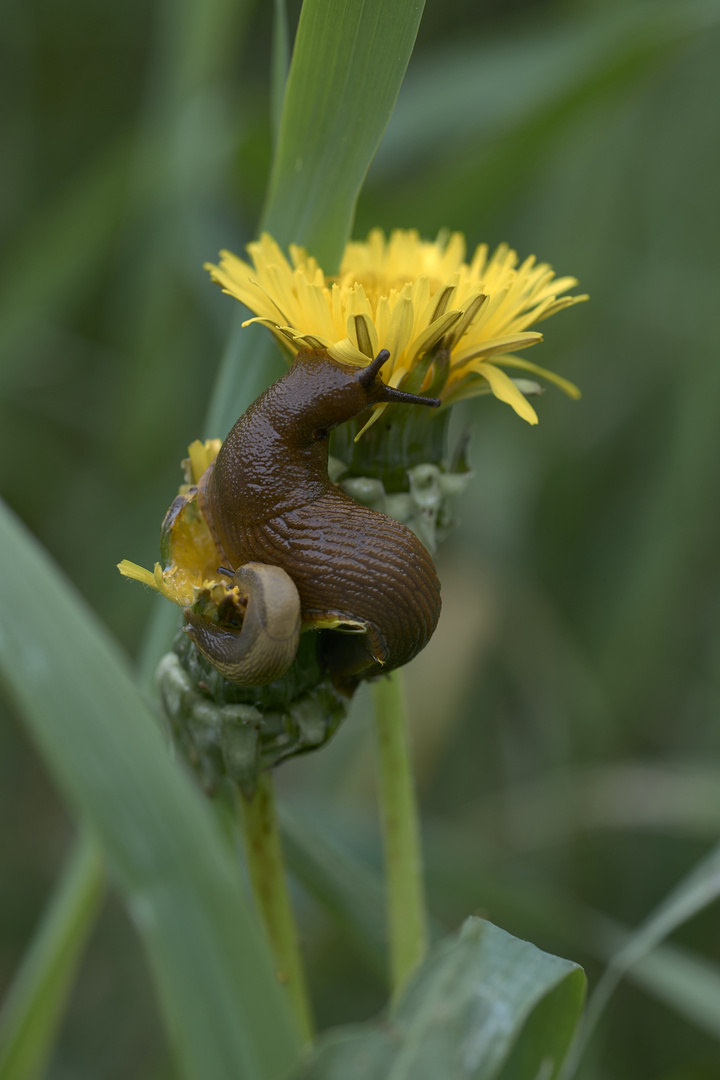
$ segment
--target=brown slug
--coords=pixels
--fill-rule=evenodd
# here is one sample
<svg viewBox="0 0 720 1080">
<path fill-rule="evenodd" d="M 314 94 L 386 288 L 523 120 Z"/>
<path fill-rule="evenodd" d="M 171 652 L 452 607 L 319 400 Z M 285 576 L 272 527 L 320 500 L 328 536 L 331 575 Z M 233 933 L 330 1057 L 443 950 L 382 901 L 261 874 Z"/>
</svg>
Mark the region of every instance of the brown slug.
<svg viewBox="0 0 720 1080">
<path fill-rule="evenodd" d="M 400 402 L 438 406 L 439 400 L 412 395 L 385 385 L 378 372 L 390 355 L 385 349 L 366 368 L 356 368 L 336 362 L 325 350 L 300 350 L 290 370 L 263 393 L 236 422 L 214 461 L 198 483 L 198 502 L 227 568 L 249 603 L 241 631 L 224 630 L 186 609 L 186 630 L 201 652 L 229 681 L 261 686 L 280 676 L 294 660 L 301 623 L 347 631 L 325 634 L 324 660 L 336 686 L 349 694 L 361 679 L 408 663 L 427 643 L 436 627 L 441 607 L 439 582 L 429 552 L 409 529 L 392 518 L 358 504 L 328 479 L 328 432 L 378 402 Z"/>
</svg>

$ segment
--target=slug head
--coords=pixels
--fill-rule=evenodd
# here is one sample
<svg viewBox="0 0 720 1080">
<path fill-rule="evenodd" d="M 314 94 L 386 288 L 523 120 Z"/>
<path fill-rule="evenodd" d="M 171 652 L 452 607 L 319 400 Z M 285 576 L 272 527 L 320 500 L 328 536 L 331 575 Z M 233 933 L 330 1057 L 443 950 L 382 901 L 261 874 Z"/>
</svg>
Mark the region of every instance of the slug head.
<svg viewBox="0 0 720 1080">
<path fill-rule="evenodd" d="M 381 403 L 396 403 L 437 407 L 441 404 L 439 399 L 411 394 L 387 385 L 380 376 L 380 370 L 390 357 L 389 350 L 381 350 L 376 358 L 365 368 L 358 368 L 337 362 L 324 350 L 305 349 L 299 352 L 294 360 L 293 373 L 307 382 L 306 416 L 323 429 L 328 430 L 358 415 L 370 406 Z"/>
</svg>

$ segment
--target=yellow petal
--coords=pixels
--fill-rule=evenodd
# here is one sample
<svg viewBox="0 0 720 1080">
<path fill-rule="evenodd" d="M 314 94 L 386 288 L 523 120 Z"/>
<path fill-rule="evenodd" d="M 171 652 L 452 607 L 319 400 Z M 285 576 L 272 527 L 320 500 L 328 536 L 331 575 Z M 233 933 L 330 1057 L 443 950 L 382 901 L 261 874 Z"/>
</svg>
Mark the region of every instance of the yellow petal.
<svg viewBox="0 0 720 1080">
<path fill-rule="evenodd" d="M 195 440 L 188 448 L 188 454 L 190 459 L 193 481 L 196 485 L 203 474 L 218 454 L 221 444 L 221 439 L 203 441 Z"/>
<path fill-rule="evenodd" d="M 330 307 L 328 303 L 327 291 L 322 285 L 305 282 L 298 289 L 299 297 L 306 317 L 302 325 L 302 332 L 331 339 L 335 338 L 335 330 Z"/>
<path fill-rule="evenodd" d="M 422 322 L 422 314 L 425 310 L 429 300 L 430 285 L 427 275 L 422 275 L 411 284 L 410 293 L 414 309 L 415 321 L 413 329 L 413 337 L 417 337 L 420 333 L 426 329 L 426 324 Z"/>
<path fill-rule="evenodd" d="M 116 565 L 122 575 L 130 579 L 138 581 L 156 590 L 157 586 L 155 575 L 150 571 L 128 560 L 123 560 Z"/>
<path fill-rule="evenodd" d="M 550 295 L 554 298 L 569 289 L 575 287 L 578 283 L 576 278 L 569 276 L 562 278 L 556 278 L 551 272 L 550 279 L 547 285 L 543 287 L 538 296 L 536 296 L 536 300 L 541 300 Z"/>
<path fill-rule="evenodd" d="M 265 326 L 271 330 L 283 346 L 287 347 L 288 343 L 295 349 L 303 346 L 295 343 L 301 336 L 295 328 L 280 325 L 272 320 L 258 317 L 247 320 L 242 323 L 243 328 L 253 323 L 257 323 Z"/>
<path fill-rule="evenodd" d="M 348 298 L 349 309 L 352 314 L 365 314 L 371 321 L 373 314 L 372 307 L 362 284 L 357 282 L 354 287 L 350 292 Z"/>
<path fill-rule="evenodd" d="M 542 341 L 543 335 L 536 332 L 521 334 L 510 334 L 488 340 L 472 348 L 461 351 L 457 357 L 453 357 L 452 368 L 458 368 L 464 366 L 470 361 L 496 354 L 506 352 L 511 349 L 516 349 L 528 347 Z"/>
<path fill-rule="evenodd" d="M 360 438 L 369 428 L 375 424 L 390 403 L 386 402 L 377 405 L 373 407 L 373 411 L 369 419 L 355 437 L 353 442 L 357 442 Z M 395 370 L 387 381 L 388 385 L 397 388 L 400 384 L 407 373 L 407 368 L 400 367 Z"/>
<path fill-rule="evenodd" d="M 454 232 L 450 236 L 445 246 L 442 258 L 442 268 L 443 272 L 441 276 L 448 277 L 459 268 L 464 261 L 466 252 L 466 244 L 464 235 L 460 232 Z"/>
<path fill-rule="evenodd" d="M 326 350 L 331 343 L 328 339 L 324 339 L 310 334 L 305 334 L 294 337 L 294 343 L 301 348 L 307 348 L 315 350 Z"/>
<path fill-rule="evenodd" d="M 462 311 L 452 310 L 447 312 L 424 329 L 422 333 L 412 341 L 410 349 L 414 361 L 435 346 L 447 332 L 461 319 Z"/>
<path fill-rule="evenodd" d="M 500 400 L 510 405 L 518 415 L 532 425 L 538 424 L 537 414 L 524 396 L 520 392 L 509 377 L 500 369 L 489 363 L 480 363 L 474 370 L 483 376 L 489 384 L 493 394 Z"/>
<path fill-rule="evenodd" d="M 403 290 L 396 302 L 391 314 L 388 331 L 386 337 L 382 339 L 381 345 L 390 351 L 393 370 L 399 364 L 403 353 L 409 342 L 412 331 L 414 319 L 413 303 L 409 295 L 409 290 Z"/>
<path fill-rule="evenodd" d="M 347 338 L 328 347 L 328 352 L 334 359 L 341 363 L 347 363 L 356 366 L 367 366 L 368 361 L 368 357 L 358 349 L 356 345 L 348 338 Z"/>
<path fill-rule="evenodd" d="M 379 420 L 382 414 L 388 406 L 389 403 L 385 402 L 373 407 L 373 412 L 368 420 L 354 438 L 354 442 L 358 442 L 362 435 Z"/>
<path fill-rule="evenodd" d="M 457 283 L 449 283 L 434 294 L 431 298 L 425 310 L 421 314 L 421 322 L 429 326 L 447 312 L 451 307 L 451 301 L 457 291 Z M 454 302 L 451 308 L 456 309 L 459 306 Z"/>
<path fill-rule="evenodd" d="M 461 318 L 453 328 L 450 334 L 451 346 L 460 341 L 469 330 L 478 316 L 481 309 L 487 298 L 487 294 L 481 293 L 476 295 L 467 297 L 463 302 L 463 314 Z"/>
<path fill-rule="evenodd" d="M 372 360 L 378 351 L 378 335 L 372 319 L 365 313 L 348 315 L 347 325 L 348 338 L 355 344 L 359 351 Z"/>
<path fill-rule="evenodd" d="M 537 322 L 543 321 L 560 311 L 575 305 L 575 304 L 587 301 L 589 298 L 589 294 L 583 294 L 575 297 L 561 297 L 551 303 L 538 319 L 534 320 Z"/>
<path fill-rule="evenodd" d="M 508 293 L 508 288 L 494 288 L 486 284 L 482 287 L 488 298 L 481 308 L 475 320 L 466 335 L 466 345 L 469 351 L 471 345 L 476 345 L 493 336 L 489 327 L 495 320 L 496 314 L 506 300 Z"/>
<path fill-rule="evenodd" d="M 572 398 L 577 400 L 582 396 L 579 388 L 569 381 L 554 373 L 544 368 L 518 357 L 510 356 L 495 357 L 495 363 L 507 367 L 522 369 L 544 377 L 556 385 Z"/>
<path fill-rule="evenodd" d="M 478 396 L 491 395 L 492 391 L 487 380 L 476 372 L 470 370 L 460 381 L 453 384 L 449 393 L 444 389 L 441 396 L 442 403 L 439 412 L 463 400 Z"/>
</svg>

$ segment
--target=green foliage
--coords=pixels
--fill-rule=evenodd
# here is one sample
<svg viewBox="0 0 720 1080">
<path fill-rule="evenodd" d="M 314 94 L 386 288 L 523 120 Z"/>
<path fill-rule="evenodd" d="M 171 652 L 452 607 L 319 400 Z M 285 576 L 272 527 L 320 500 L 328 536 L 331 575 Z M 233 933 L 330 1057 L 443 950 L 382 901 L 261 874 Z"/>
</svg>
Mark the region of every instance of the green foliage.
<svg viewBox="0 0 720 1080">
<path fill-rule="evenodd" d="M 716 1040 L 720 1038 L 720 965 L 711 963 L 702 957 L 676 946 L 665 945 L 656 948 L 637 963 L 628 973 L 631 979 L 692 1024 L 703 1029 Z"/>
<path fill-rule="evenodd" d="M 274 0 L 274 12 L 272 46 L 272 59 L 270 95 L 271 117 L 274 138 L 275 142 L 279 137 L 285 88 L 290 60 L 291 47 L 287 12 L 285 0 Z"/>
<path fill-rule="evenodd" d="M 375 1025 L 329 1033 L 300 1074 L 306 1080 L 432 1080 L 448 1074 L 461 1080 L 535 1080 L 540 1071 L 551 1080 L 556 1076 L 582 1007 L 585 981 L 579 966 L 547 954 L 480 919 L 468 919 L 459 934 L 437 945 L 420 968 L 389 1017 Z"/>
<path fill-rule="evenodd" d="M 292 1064 L 297 1048 L 287 1009 L 240 880 L 203 798 L 170 758 L 152 712 L 134 684 L 116 647 L 53 567 L 41 549 L 5 509 L 1 509 L 0 534 L 9 572 L 0 577 L 0 631 L 2 678 L 20 708 L 63 791 L 96 831 L 113 877 L 123 894 L 146 944 L 181 1073 L 185 1076 L 223 1079 L 278 1080 Z M 25 583 L 36 573 L 43 582 L 43 607 L 27 603 Z"/>
<path fill-rule="evenodd" d="M 407 226 L 426 219 L 434 232 L 447 225 L 445 208 L 449 206 L 460 221 L 472 220 L 480 207 L 484 218 L 518 194 L 536 171 L 526 164 L 546 151 L 604 103 L 624 99 L 665 60 L 718 19 L 717 3 L 700 0 L 684 3 L 672 0 L 651 4 L 633 4 L 567 20 L 565 24 L 522 31 L 507 40 L 453 42 L 453 47 L 431 52 L 410 73 L 371 175 L 360 212 L 360 227 L 370 227 L 389 212 L 394 223 Z M 462 101 L 487 103 L 487 107 L 468 110 L 456 106 Z"/>
<path fill-rule="evenodd" d="M 681 906 L 663 925 L 673 936 L 661 945 L 646 921 L 718 838 L 717 783 L 720 633 L 716 483 L 718 373 L 716 335 L 719 160 L 714 102 L 720 92 L 717 2 L 472 4 L 428 3 L 405 86 L 358 205 L 356 235 L 374 226 L 458 227 L 474 242 L 505 240 L 579 277 L 593 299 L 548 331 L 536 357 L 582 385 L 581 403 L 543 397 L 538 430 L 529 433 L 490 400 L 460 407 L 453 436 L 472 422 L 474 485 L 456 508 L 462 521 L 441 558 L 445 611 L 438 636 L 408 678 L 421 785 L 429 894 L 437 921 L 454 927 L 471 911 L 587 967 L 592 985 L 617 986 L 582 1059 L 583 1080 L 707 1077 L 720 1073 L 718 907 Z M 124 555 L 150 565 L 157 555 L 157 525 L 178 481 L 177 461 L 200 431 L 218 356 L 231 338 L 205 434 L 220 435 L 284 363 L 259 330 L 228 331 L 234 303 L 211 288 L 199 267 L 223 245 L 238 251 L 254 232 L 272 141 L 267 97 L 271 6 L 242 3 L 127 5 L 94 10 L 69 0 L 59 21 L 50 4 L 3 10 L 3 180 L 0 316 L 0 482 L 6 496 L 101 615 L 133 650 L 151 597 L 119 581 L 113 565 Z M 367 720 L 361 700 L 334 745 L 278 777 L 286 793 L 286 838 L 321 1027 L 375 1015 L 384 1003 L 385 949 L 378 839 L 367 773 Z M 146 1004 L 143 955 L 128 944 L 124 983 L 111 949 L 124 917 L 110 906 L 91 945 L 48 1076 L 104 1079 L 172 1077 L 161 1027 Z M 4 847 L 0 981 L 8 983 L 50 882 L 64 814 L 17 728 L 3 720 L 0 729 L 0 819 L 15 842 Z M 38 1063 L 46 1052 L 85 925 L 71 916 L 36 963 L 59 977 L 44 984 L 26 1039 Z M 338 172 L 347 179 L 347 224 L 364 170 L 333 133 L 335 156 L 313 155 L 328 173 L 323 198 L 333 199 Z M 167 606 L 146 640 L 146 685 L 176 619 Z M 291 184 L 290 157 L 283 191 L 323 233 L 325 206 Z M 42 625 L 45 570 L 34 562 L 22 598 Z M 324 64 L 318 104 L 356 91 L 363 80 L 331 80 Z M 380 138 L 395 91 L 388 91 L 372 145 Z M 186 863 L 186 879 L 196 891 L 195 864 Z M 316 246 L 313 235 L 282 236 Z M 105 732 L 113 704 L 96 721 Z M 95 989 L 116 983 L 116 999 Z M 384 4 L 388 26 L 399 6 Z"/>
<path fill-rule="evenodd" d="M 280 810 L 284 848 L 288 866 L 294 876 L 357 945 L 366 961 L 381 978 L 385 978 L 387 970 L 386 928 L 384 887 L 378 873 L 354 855 L 328 831 L 326 823 L 317 815 L 310 816 L 293 807 Z"/>
<path fill-rule="evenodd" d="M 98 847 L 89 835 L 85 835 L 72 854 L 52 902 L 0 1014 L 0 1075 L 6 1080 L 32 1080 L 43 1075 L 53 1048 L 57 1032 L 87 939 L 103 895 L 103 870 Z"/>
<path fill-rule="evenodd" d="M 267 206 L 262 223 L 283 246 L 293 241 L 309 248 L 327 273 L 335 272 L 352 226 L 356 201 L 363 180 L 391 114 L 411 54 L 425 0 L 399 0 L 391 5 L 378 0 L 306 0 L 302 9 L 288 80 L 278 143 L 269 185 Z"/>
<path fill-rule="evenodd" d="M 92 629 L 69 593 L 50 583 L 41 625 L 18 614 L 4 652 L 4 672 L 13 693 L 72 800 L 76 801 L 100 834 L 108 860 L 145 935 L 161 999 L 181 1069 L 185 1075 L 271 1077 L 287 1071 L 296 1051 L 287 1013 L 264 950 L 238 892 L 238 883 L 201 811 L 155 738 L 151 715 L 108 645 Z M 335 178 L 333 198 L 344 232 L 327 234 L 341 247 L 348 233 L 359 186 L 392 109 L 412 45 L 423 5 L 413 3 L 414 19 L 385 19 L 377 2 L 356 12 L 355 32 L 370 43 L 405 49 L 405 63 L 398 65 L 396 55 L 378 94 L 365 104 L 364 134 L 349 169 Z M 189 9 L 178 18 L 179 36 L 188 51 L 178 50 L 158 94 L 152 124 L 170 146 L 175 116 L 189 94 L 206 80 L 208 45 L 231 8 L 223 5 L 197 25 Z M 356 112 L 363 91 L 356 78 L 347 99 L 327 98 L 323 125 L 312 125 L 320 160 L 306 168 L 311 190 L 290 207 L 282 188 L 283 164 L 293 159 L 292 140 L 298 136 L 298 126 L 286 122 L 280 129 L 275 177 L 277 190 L 268 203 L 292 211 L 286 227 L 290 236 L 305 203 L 316 196 L 318 168 L 337 133 L 338 107 L 343 118 Z M 337 63 L 337 38 L 327 38 L 328 27 L 340 31 L 339 11 L 309 2 L 294 53 L 294 77 L 305 89 L 289 92 L 290 103 L 297 94 L 312 109 L 320 88 L 318 58 Z M 20 594 L 11 591 L 22 577 L 22 544 L 9 517 L 6 521 L 9 557 L 16 547 L 19 559 L 8 587 L 7 610 L 20 611 Z M 45 681 L 16 661 L 30 648 L 41 649 Z M 64 996 L 60 985 L 53 995 L 49 967 L 38 994 L 46 992 L 56 1013 Z M 22 1025 L 41 1022 L 38 1004 L 32 1001 L 19 1018 Z M 168 618 L 160 615 L 153 634 L 155 651 L 165 636 Z M 63 622 L 63 648 L 53 649 L 53 627 Z M 53 712 L 50 705 L 49 687 L 53 682 L 61 703 Z M 68 922 L 64 947 L 72 950 L 73 928 Z M 317 213 L 315 227 L 304 227 L 312 243 L 320 224 Z M 186 885 L 187 866 L 193 866 L 193 889 Z M 228 390 L 221 373 L 218 398 Z M 98 709 L 104 709 L 104 724 L 94 721 Z M 162 828 L 162 820 L 174 822 L 169 832 Z M 192 1004 L 195 995 L 202 999 L 199 1009 Z M 187 796 L 185 813 L 177 806 Z M 136 784 L 145 798 L 132 794 Z M 349 65 L 349 51 L 340 61 Z"/>
<path fill-rule="evenodd" d="M 575 1068 L 602 1012 L 620 981 L 633 967 L 642 962 L 663 939 L 709 904 L 720 898 L 720 846 L 718 846 L 680 882 L 613 956 L 589 1003 L 588 1011 L 564 1075 L 568 1077 L 575 1075 Z M 676 984 L 686 979 L 693 962 L 687 957 L 685 964 L 671 952 L 645 969 L 645 980 L 651 984 L 657 983 L 666 998 Z M 706 970 L 702 975 L 706 990 L 717 993 L 717 973 L 712 979 L 711 972 Z M 687 1001 L 687 989 L 682 997 Z"/>
</svg>

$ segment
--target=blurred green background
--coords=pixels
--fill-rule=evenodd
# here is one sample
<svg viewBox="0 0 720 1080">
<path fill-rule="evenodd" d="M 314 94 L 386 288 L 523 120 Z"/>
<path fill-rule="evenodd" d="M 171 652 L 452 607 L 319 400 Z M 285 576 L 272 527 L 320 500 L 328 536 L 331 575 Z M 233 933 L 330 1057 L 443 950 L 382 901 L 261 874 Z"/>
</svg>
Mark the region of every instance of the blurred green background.
<svg viewBox="0 0 720 1080">
<path fill-rule="evenodd" d="M 547 323 L 532 359 L 578 382 L 585 396 L 576 404 L 551 389 L 538 405 L 541 425 L 532 429 L 492 398 L 469 403 L 454 416 L 456 435 L 471 422 L 474 482 L 455 506 L 461 523 L 439 555 L 446 604 L 437 637 L 408 672 L 431 905 L 439 926 L 453 927 L 471 911 L 585 966 L 594 981 L 623 930 L 638 924 L 720 833 L 720 571 L 719 564 L 720 359 L 711 326 L 720 293 L 720 232 L 720 3 L 430 0 L 398 105 L 360 200 L 355 229 L 415 227 L 430 238 L 443 226 L 465 231 L 469 245 L 505 241 L 579 278 L 591 301 Z M 176 488 L 187 443 L 198 436 L 235 305 L 210 284 L 201 264 L 223 245 L 239 252 L 254 233 L 271 158 L 269 77 L 273 5 L 240 0 L 91 3 L 87 0 L 36 0 L 0 9 L 2 168 L 0 174 L 0 475 L 2 492 L 132 654 L 137 651 L 153 597 L 121 579 L 114 566 L 123 557 L 152 566 L 160 520 Z M 140 945 L 120 904 L 111 897 L 90 943 L 49 1078 L 164 1080 L 173 1076 Z M 32 932 L 73 835 L 73 826 L 16 718 L 5 711 L 0 726 L 1 861 L 0 989 L 6 986 Z M 720 1076 L 720 1016 L 673 1006 L 657 988 L 626 982 L 607 1011 L 583 1071 L 592 1080 L 708 1080 Z M 379 867 L 368 704 L 362 696 L 330 748 L 280 770 L 279 786 L 297 819 Z M 386 998 L 379 966 L 299 884 L 296 895 L 318 1017 L 324 1026 L 372 1016 Z M 711 907 L 674 935 L 674 946 L 720 964 L 720 915 Z M 42 605 L 42 581 L 28 582 L 28 597 Z"/>
</svg>

